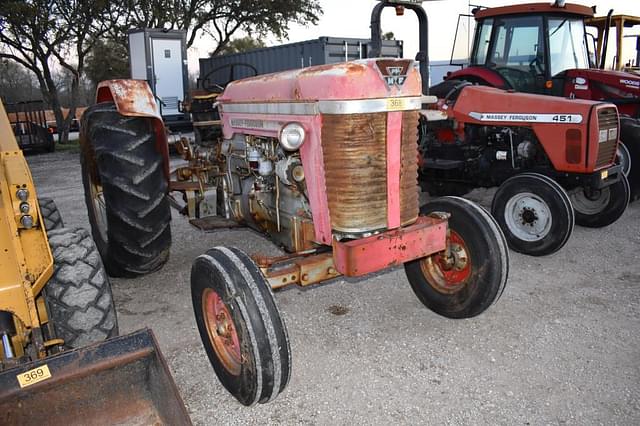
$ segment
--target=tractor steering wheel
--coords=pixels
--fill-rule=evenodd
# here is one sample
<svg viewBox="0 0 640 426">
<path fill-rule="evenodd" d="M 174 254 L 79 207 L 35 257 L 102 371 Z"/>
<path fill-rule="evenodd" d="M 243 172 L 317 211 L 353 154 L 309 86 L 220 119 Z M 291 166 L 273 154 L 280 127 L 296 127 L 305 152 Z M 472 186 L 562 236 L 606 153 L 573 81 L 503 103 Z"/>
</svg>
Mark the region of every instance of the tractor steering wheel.
<svg viewBox="0 0 640 426">
<path fill-rule="evenodd" d="M 198 86 L 209 93 L 222 93 L 227 85 L 238 78 L 235 74 L 235 70 L 239 67 L 245 67 L 250 69 L 250 78 L 259 74 L 257 70 L 253 65 L 246 63 L 233 63 L 227 64 L 215 68 L 198 79 Z M 221 84 L 215 83 L 210 81 L 209 78 L 216 73 L 227 68 L 229 69 L 229 75 L 225 78 L 225 82 Z"/>
<path fill-rule="evenodd" d="M 496 70 L 511 87 L 513 89 L 520 91 L 525 91 L 522 89 L 531 85 L 532 81 L 530 81 L 532 78 L 531 74 L 527 72 L 517 68 L 507 67 L 498 67 L 494 69 Z"/>
<path fill-rule="evenodd" d="M 541 62 L 540 57 L 536 56 L 529 64 L 531 71 L 534 75 L 544 75 L 544 69 Z"/>
</svg>

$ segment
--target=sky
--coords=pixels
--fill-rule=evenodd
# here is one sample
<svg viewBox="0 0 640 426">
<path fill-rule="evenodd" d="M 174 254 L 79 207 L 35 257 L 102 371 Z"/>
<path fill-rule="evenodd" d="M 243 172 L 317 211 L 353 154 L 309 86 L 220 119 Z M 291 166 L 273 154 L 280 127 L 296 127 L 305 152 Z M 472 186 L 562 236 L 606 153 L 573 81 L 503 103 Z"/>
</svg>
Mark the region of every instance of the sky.
<svg viewBox="0 0 640 426">
<path fill-rule="evenodd" d="M 371 11 L 377 2 L 376 0 L 318 0 L 324 12 L 316 26 L 291 25 L 288 40 L 279 41 L 272 39 L 267 41 L 268 46 L 313 39 L 323 36 L 370 38 L 369 24 Z M 443 0 L 441 1 L 426 1 L 422 4 L 429 18 L 429 53 L 431 61 L 449 60 L 454 39 L 459 14 L 469 12 L 468 3 L 491 7 L 534 2 L 536 0 L 470 0 Z M 418 49 L 418 23 L 413 12 L 409 11 L 402 17 L 396 17 L 392 8 L 386 8 L 382 18 L 382 28 L 384 32 L 392 31 L 396 39 L 404 41 L 404 55 L 408 58 L 413 58 Z M 597 15 L 606 15 L 609 9 L 614 8 L 614 12 L 640 16 L 640 0 L 574 0 L 574 3 L 597 7 Z M 211 47 L 207 47 L 207 42 L 204 38 L 198 41 L 196 48 L 189 52 L 189 68 L 192 73 L 197 70 L 197 58 L 206 56 Z"/>
</svg>

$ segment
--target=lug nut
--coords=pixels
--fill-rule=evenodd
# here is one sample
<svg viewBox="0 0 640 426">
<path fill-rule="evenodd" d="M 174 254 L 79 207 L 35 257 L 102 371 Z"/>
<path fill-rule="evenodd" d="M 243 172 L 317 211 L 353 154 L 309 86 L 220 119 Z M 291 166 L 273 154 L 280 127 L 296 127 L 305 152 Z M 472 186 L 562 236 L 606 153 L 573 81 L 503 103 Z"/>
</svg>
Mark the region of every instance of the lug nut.
<svg viewBox="0 0 640 426">
<path fill-rule="evenodd" d="M 27 201 L 27 200 L 29 196 L 29 192 L 27 189 L 21 188 L 23 189 L 18 189 L 16 192 L 16 196 L 19 200 L 23 201 Z"/>
<path fill-rule="evenodd" d="M 32 228 L 34 223 L 33 218 L 31 215 L 25 215 L 21 217 L 20 221 L 23 226 L 27 229 L 31 229 Z"/>
</svg>

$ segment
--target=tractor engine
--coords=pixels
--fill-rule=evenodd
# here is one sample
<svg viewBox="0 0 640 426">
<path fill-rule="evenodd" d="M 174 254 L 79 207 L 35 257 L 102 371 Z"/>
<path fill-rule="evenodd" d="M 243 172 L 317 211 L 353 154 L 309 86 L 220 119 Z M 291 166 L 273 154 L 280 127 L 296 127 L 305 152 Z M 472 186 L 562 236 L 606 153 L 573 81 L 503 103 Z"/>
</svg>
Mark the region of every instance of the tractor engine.
<svg viewBox="0 0 640 426">
<path fill-rule="evenodd" d="M 503 126 L 488 126 L 469 124 L 460 129 L 453 128 L 457 123 L 453 119 L 444 121 L 422 122 L 420 149 L 429 167 L 437 169 L 439 178 L 459 179 L 463 176 L 468 180 L 483 186 L 494 186 L 515 172 L 536 167 L 548 167 L 550 163 L 531 128 Z"/>
</svg>

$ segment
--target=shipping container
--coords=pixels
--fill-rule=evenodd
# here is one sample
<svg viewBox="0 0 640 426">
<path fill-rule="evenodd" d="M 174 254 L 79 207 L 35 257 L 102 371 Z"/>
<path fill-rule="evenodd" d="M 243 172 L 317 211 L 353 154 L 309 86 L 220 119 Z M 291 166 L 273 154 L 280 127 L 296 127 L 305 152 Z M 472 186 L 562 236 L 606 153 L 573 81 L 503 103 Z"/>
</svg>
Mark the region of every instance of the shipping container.
<svg viewBox="0 0 640 426">
<path fill-rule="evenodd" d="M 202 88 L 211 88 L 217 85 L 223 86 L 230 81 L 258 75 L 311 66 L 328 64 L 367 58 L 370 47 L 370 39 L 325 37 L 321 37 L 317 39 L 263 48 L 250 51 L 199 59 L 200 70 L 198 86 Z M 399 40 L 384 40 L 382 46 L 382 56 L 402 58 L 403 54 L 403 42 Z"/>
</svg>

